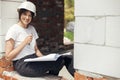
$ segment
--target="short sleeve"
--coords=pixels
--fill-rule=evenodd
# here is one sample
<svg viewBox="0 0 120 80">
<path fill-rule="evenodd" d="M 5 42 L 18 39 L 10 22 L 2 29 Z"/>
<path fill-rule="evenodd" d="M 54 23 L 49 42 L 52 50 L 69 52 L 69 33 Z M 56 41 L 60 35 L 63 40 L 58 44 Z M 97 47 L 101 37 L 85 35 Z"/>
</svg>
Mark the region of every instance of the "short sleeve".
<svg viewBox="0 0 120 80">
<path fill-rule="evenodd" d="M 10 28 L 7 33 L 5 37 L 5 39 L 6 41 L 10 39 L 16 40 L 16 35 L 17 37 L 16 30 L 12 28 Z"/>
<path fill-rule="evenodd" d="M 39 38 L 37 33 L 34 27 L 33 26 L 34 38 L 37 39 Z"/>
</svg>

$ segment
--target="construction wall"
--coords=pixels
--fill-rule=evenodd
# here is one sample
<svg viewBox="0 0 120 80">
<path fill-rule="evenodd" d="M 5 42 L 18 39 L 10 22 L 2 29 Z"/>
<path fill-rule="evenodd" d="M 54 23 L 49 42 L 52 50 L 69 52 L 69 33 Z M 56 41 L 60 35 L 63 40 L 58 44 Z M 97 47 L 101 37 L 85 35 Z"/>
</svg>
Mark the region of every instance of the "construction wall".
<svg viewBox="0 0 120 80">
<path fill-rule="evenodd" d="M 1 27 L 1 0 L 0 1 L 0 51 L 2 51 L 1 46 L 2 48 L 2 43 L 1 40 L 2 42 L 1 38 L 2 36 L 1 35 L 1 30 L 2 32 Z"/>
<path fill-rule="evenodd" d="M 75 43 L 74 50 L 74 56 L 75 62 L 74 60 L 74 65 L 76 69 L 83 70 L 91 72 L 103 74 L 109 76 L 116 77 L 120 78 L 120 68 L 119 70 L 120 64 L 120 35 L 119 37 L 120 31 L 120 0 L 75 0 L 75 24 L 74 39 Z"/>
</svg>

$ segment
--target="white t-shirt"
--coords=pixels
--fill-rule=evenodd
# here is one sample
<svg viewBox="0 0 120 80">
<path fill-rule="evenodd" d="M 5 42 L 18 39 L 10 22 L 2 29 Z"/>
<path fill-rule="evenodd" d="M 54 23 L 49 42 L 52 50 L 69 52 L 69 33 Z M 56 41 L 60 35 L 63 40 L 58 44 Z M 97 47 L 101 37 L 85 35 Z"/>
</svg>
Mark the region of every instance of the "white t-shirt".
<svg viewBox="0 0 120 80">
<path fill-rule="evenodd" d="M 24 39 L 29 35 L 32 34 L 33 36 L 33 38 L 30 44 L 29 46 L 29 44 L 24 47 L 23 50 L 12 60 L 17 60 L 24 57 L 28 55 L 30 55 L 34 53 L 35 53 L 35 51 L 34 47 L 36 43 L 36 40 L 38 37 L 37 33 L 34 27 L 30 25 L 29 25 L 27 29 L 26 27 L 26 29 L 22 27 L 17 24 L 16 24 L 11 27 L 10 28 L 7 33 L 5 39 L 5 40 L 9 40 L 11 38 L 15 41 L 15 45 L 14 48 L 16 48 L 19 44 L 23 43 L 21 42 L 25 40 Z"/>
</svg>

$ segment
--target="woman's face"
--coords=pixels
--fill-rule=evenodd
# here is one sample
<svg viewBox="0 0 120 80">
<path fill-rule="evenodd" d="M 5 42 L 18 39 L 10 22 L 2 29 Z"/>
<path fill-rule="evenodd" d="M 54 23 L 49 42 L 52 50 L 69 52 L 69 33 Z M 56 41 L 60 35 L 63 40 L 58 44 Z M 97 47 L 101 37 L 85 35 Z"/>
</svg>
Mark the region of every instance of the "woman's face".
<svg viewBox="0 0 120 80">
<path fill-rule="evenodd" d="M 25 11 L 27 12 L 22 13 L 20 19 L 20 21 L 24 27 L 28 27 L 26 26 L 31 22 L 32 18 L 31 12 L 29 11 Z"/>
</svg>

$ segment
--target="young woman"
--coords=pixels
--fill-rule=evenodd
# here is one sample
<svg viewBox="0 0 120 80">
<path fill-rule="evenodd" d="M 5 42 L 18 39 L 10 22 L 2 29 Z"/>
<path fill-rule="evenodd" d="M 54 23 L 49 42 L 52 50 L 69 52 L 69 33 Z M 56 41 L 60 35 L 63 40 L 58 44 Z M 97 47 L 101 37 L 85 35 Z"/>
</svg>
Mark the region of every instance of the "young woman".
<svg viewBox="0 0 120 80">
<path fill-rule="evenodd" d="M 57 61 L 52 61 L 34 62 L 24 62 L 25 59 L 30 58 L 40 57 L 44 55 L 39 51 L 39 50 L 37 46 L 36 40 L 38 37 L 37 33 L 33 26 L 31 25 L 30 24 L 32 20 L 36 14 L 36 8 L 34 4 L 31 2 L 27 1 L 25 2 L 24 2 L 18 7 L 19 19 L 18 23 L 14 24 L 8 31 L 5 38 L 6 42 L 6 51 L 5 49 L 6 55 L 6 59 L 8 60 L 12 60 L 13 62 L 14 67 L 17 72 L 21 75 L 31 77 L 36 77 L 43 76 L 47 74 L 58 75 L 60 70 L 61 70 L 64 65 L 65 65 L 68 70 L 71 74 L 73 77 L 74 73 L 74 70 L 72 64 L 72 57 L 70 56 L 59 57 Z M 63 77 L 62 80 L 65 80 Z"/>
</svg>

